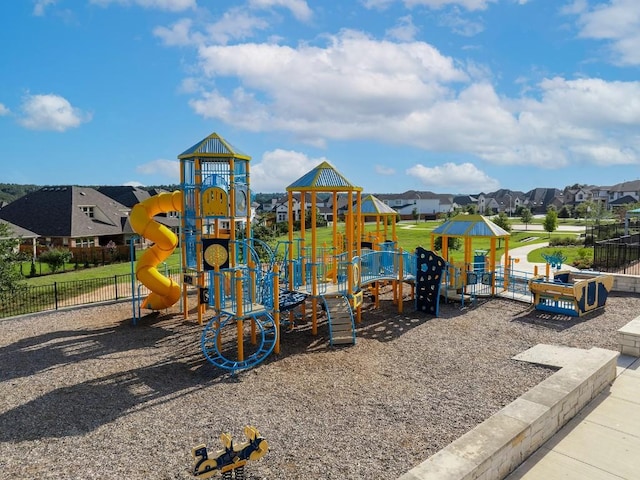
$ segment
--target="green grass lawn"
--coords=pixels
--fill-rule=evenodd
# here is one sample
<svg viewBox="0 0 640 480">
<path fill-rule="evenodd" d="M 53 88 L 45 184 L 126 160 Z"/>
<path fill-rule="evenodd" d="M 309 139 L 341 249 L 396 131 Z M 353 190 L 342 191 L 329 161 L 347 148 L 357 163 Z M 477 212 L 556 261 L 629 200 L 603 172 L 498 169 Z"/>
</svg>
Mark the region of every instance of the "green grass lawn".
<svg viewBox="0 0 640 480">
<path fill-rule="evenodd" d="M 550 255 L 560 251 L 567 259 L 562 263 L 570 265 L 577 259 L 584 258 L 593 259 L 593 247 L 583 247 L 575 246 L 573 247 L 545 247 L 532 251 L 527 258 L 529 262 L 540 263 L 546 262 L 542 254 Z"/>
<path fill-rule="evenodd" d="M 81 266 L 75 270 L 73 264 L 65 266 L 65 272 L 58 273 L 39 276 L 25 279 L 26 284 L 30 286 L 47 285 L 57 282 L 63 282 L 84 280 L 130 274 L 131 272 L 131 262 L 123 262 L 102 266 L 86 268 Z M 180 268 L 180 251 L 176 250 L 166 261 L 166 268 L 171 269 Z M 25 262 L 23 269 L 24 273 L 28 273 L 30 268 L 30 263 Z M 158 270 L 163 271 L 165 265 L 160 265 Z M 138 252 L 139 259 L 141 252 Z M 38 263 L 35 268 L 38 269 Z"/>
<path fill-rule="evenodd" d="M 80 266 L 76 270 L 73 263 L 65 265 L 65 271 L 57 274 L 48 274 L 48 266 L 44 264 L 36 264 L 36 272 L 42 271 L 43 275 L 25 279 L 26 285 L 49 285 L 55 282 L 73 281 L 125 275 L 131 273 L 131 266 L 129 262 L 86 268 Z M 431 233 L 442 221 L 431 221 L 423 222 L 406 221 L 396 224 L 396 234 L 398 238 L 398 246 L 405 251 L 413 251 L 419 246 L 429 249 L 431 245 Z M 547 242 L 550 235 L 546 232 L 525 231 L 512 233 L 509 239 L 509 250 L 524 245 Z M 536 250 L 529 255 L 529 260 L 535 262 L 543 262 L 542 253 L 551 253 L 560 250 L 567 255 L 569 263 L 580 255 L 578 247 L 548 247 L 541 250 Z M 332 227 L 322 227 L 317 229 L 317 243 L 319 247 L 332 245 Z M 180 267 L 180 251 L 176 250 L 165 263 L 167 269 L 175 269 Z M 489 250 L 491 241 L 487 238 L 473 239 L 472 246 L 473 250 Z M 498 240 L 496 254 L 498 259 L 504 252 L 504 241 Z M 454 260 L 461 260 L 463 255 L 462 250 L 449 252 Z M 29 274 L 30 262 L 24 262 L 21 269 L 25 275 Z M 566 237 L 572 235 L 565 233 L 553 232 L 550 237 Z M 310 247 L 311 232 L 309 228 L 306 232 L 306 244 Z M 563 220 L 560 225 L 577 224 L 573 218 L 567 221 Z M 365 231 L 375 230 L 375 224 L 366 224 Z M 511 217 L 511 224 L 518 223 L 518 217 Z M 277 238 L 281 241 L 287 241 L 287 236 Z M 344 225 L 339 225 L 338 231 L 344 231 Z M 165 267 L 162 265 L 158 268 L 162 271 Z M 588 254 L 592 258 L 592 248 Z M 387 231 L 391 236 L 391 227 Z M 296 238 L 300 233 L 296 232 Z"/>
<path fill-rule="evenodd" d="M 431 232 L 443 222 L 438 221 L 421 222 L 417 223 L 408 221 L 396 223 L 396 235 L 398 239 L 398 246 L 404 251 L 414 251 L 419 245 L 430 250 L 431 244 Z M 524 231 L 526 232 L 513 232 L 509 238 L 509 250 L 519 246 L 545 242 L 549 241 L 549 234 L 545 232 Z M 317 229 L 316 239 L 318 247 L 332 247 L 332 227 L 322 227 Z M 472 249 L 477 250 L 490 250 L 490 238 L 477 238 L 472 240 Z M 504 253 L 505 241 L 498 239 L 496 251 L 498 257 Z M 306 246 L 310 246 L 311 238 L 311 232 L 307 229 L 305 237 Z M 552 237 L 564 237 L 571 236 L 566 233 L 553 232 Z M 463 256 L 463 251 L 450 251 L 454 258 Z M 367 224 L 365 231 L 375 230 L 375 224 Z M 278 237 L 278 241 L 287 241 L 287 236 Z M 344 231 L 343 225 L 338 225 L 338 231 Z M 388 229 L 389 235 L 391 235 L 391 229 Z M 299 237 L 297 231 L 295 237 Z"/>
</svg>

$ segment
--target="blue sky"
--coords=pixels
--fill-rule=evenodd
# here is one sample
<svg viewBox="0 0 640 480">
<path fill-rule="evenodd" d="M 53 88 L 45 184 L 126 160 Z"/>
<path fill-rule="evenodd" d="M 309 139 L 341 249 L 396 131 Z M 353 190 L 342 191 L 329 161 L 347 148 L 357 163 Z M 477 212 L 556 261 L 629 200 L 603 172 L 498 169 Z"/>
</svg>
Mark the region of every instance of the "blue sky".
<svg viewBox="0 0 640 480">
<path fill-rule="evenodd" d="M 446 193 L 490 192 L 500 188 L 525 191 L 537 187 L 563 187 L 577 182 L 602 186 L 640 178 L 640 0 L 370 0 L 350 1 L 258 0 L 13 0 L 0 3 L 0 183 L 51 185 L 151 185 L 179 183 L 177 155 L 214 131 L 252 157 L 252 189 L 257 192 L 278 192 L 325 159 L 366 192 L 391 193 L 414 189 Z"/>
</svg>

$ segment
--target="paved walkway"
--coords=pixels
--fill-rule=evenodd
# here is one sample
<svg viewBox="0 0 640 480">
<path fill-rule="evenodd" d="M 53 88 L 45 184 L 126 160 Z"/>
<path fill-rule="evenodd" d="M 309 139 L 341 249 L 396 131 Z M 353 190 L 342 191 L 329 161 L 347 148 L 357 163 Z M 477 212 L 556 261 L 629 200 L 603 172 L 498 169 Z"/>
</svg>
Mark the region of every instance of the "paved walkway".
<svg viewBox="0 0 640 480">
<path fill-rule="evenodd" d="M 548 246 L 548 242 L 542 242 L 514 248 L 509 250 L 509 256 L 517 261 L 514 262 L 513 269 L 518 272 L 524 272 L 532 274 L 536 265 L 538 268 L 538 273 L 542 275 L 545 274 L 546 268 L 546 263 L 533 263 L 528 261 L 527 257 L 530 252 L 537 249 Z M 563 264 L 562 267 L 563 270 L 578 270 L 569 265 Z M 503 254 L 500 260 L 501 265 L 505 265 L 505 258 Z"/>
<path fill-rule="evenodd" d="M 640 475 L 640 359 L 621 355 L 618 360 L 618 375 L 611 387 L 603 392 L 592 401 L 515 471 L 506 480 L 551 480 L 555 479 L 578 480 L 637 480 Z"/>
<path fill-rule="evenodd" d="M 618 360 L 618 375 L 611 387 L 603 392 L 591 402 L 515 471 L 506 480 L 552 480 L 556 479 L 577 480 L 633 480 L 640 479 L 640 359 L 628 356 L 620 356 Z M 533 244 L 510 250 L 510 255 L 520 261 L 513 267 L 520 271 L 533 272 L 534 265 L 538 266 L 539 273 L 545 273 L 545 263 L 537 264 L 527 262 L 527 255 L 531 251 L 546 244 Z M 573 268 L 563 264 L 563 269 Z M 501 261 L 504 265 L 504 256 Z"/>
</svg>

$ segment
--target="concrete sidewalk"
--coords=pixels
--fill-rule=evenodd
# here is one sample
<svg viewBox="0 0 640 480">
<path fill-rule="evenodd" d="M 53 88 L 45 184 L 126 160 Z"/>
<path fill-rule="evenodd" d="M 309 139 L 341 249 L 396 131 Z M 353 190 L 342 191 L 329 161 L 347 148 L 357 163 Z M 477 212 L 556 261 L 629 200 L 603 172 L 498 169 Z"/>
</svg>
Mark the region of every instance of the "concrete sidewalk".
<svg viewBox="0 0 640 480">
<path fill-rule="evenodd" d="M 610 388 L 604 391 L 592 401 L 516 470 L 506 478 L 510 480 L 545 480 L 549 479 L 584 480 L 634 480 L 640 478 L 640 359 L 621 355 L 618 359 L 618 375 Z"/>
<path fill-rule="evenodd" d="M 542 275 L 545 274 L 546 268 L 546 263 L 535 263 L 527 261 L 527 256 L 531 251 L 548 246 L 548 242 L 541 242 L 515 248 L 509 250 L 509 256 L 513 259 L 517 259 L 513 266 L 514 271 L 519 272 L 524 272 L 529 274 L 533 274 L 535 267 L 538 266 L 538 273 Z M 562 270 L 578 270 L 573 267 L 566 264 L 562 266 Z M 505 256 L 502 254 L 500 261 L 501 266 L 505 264 Z"/>
</svg>

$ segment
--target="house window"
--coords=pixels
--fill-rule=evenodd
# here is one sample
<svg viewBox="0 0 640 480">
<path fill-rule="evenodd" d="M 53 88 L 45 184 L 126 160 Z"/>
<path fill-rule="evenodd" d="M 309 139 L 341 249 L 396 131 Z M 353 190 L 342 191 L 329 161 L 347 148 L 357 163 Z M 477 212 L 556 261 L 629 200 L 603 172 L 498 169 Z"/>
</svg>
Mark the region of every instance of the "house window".
<svg viewBox="0 0 640 480">
<path fill-rule="evenodd" d="M 91 247 L 95 246 L 95 238 L 93 237 L 90 237 L 86 238 L 80 238 L 76 239 L 76 247 Z"/>
<path fill-rule="evenodd" d="M 90 218 L 94 218 L 94 207 L 92 206 L 80 206 L 81 211 Z"/>
</svg>

